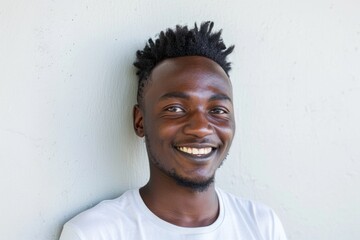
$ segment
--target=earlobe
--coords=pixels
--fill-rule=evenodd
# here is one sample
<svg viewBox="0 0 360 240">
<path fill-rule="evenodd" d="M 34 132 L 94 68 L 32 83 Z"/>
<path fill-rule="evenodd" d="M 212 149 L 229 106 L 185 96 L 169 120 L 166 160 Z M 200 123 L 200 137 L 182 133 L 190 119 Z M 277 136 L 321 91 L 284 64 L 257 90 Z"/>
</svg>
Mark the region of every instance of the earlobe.
<svg viewBox="0 0 360 240">
<path fill-rule="evenodd" d="M 139 104 L 136 104 L 133 109 L 133 124 L 134 130 L 137 136 L 142 137 L 144 137 L 143 117 L 142 109 L 141 111 Z"/>
</svg>

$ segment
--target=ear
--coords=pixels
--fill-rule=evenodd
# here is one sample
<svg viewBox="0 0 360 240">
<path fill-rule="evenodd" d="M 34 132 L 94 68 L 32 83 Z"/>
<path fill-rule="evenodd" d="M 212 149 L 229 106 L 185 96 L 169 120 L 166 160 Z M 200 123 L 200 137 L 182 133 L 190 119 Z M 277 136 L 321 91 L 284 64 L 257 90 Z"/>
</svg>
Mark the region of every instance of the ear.
<svg viewBox="0 0 360 240">
<path fill-rule="evenodd" d="M 142 137 L 144 137 L 144 132 L 143 117 L 143 113 L 138 104 L 136 104 L 133 109 L 133 124 L 134 130 L 137 136 Z"/>
</svg>

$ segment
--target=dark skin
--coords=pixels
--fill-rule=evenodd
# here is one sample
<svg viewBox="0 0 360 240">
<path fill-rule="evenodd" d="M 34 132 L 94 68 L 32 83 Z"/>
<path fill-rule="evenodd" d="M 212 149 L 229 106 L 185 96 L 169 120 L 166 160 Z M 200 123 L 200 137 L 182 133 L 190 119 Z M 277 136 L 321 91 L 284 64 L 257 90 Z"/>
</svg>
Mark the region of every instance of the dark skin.
<svg viewBox="0 0 360 240">
<path fill-rule="evenodd" d="M 195 227 L 208 226 L 216 220 L 219 212 L 219 203 L 213 182 L 215 173 L 228 153 L 235 131 L 235 125 L 232 100 L 232 89 L 230 81 L 223 69 L 216 63 L 208 58 L 197 56 L 187 56 L 164 60 L 152 70 L 149 81 L 144 90 L 143 102 L 134 107 L 134 127 L 136 134 L 140 137 L 145 137 L 150 167 L 150 178 L 147 184 L 140 189 L 140 194 L 144 202 L 151 211 L 160 218 L 175 225 L 186 227 Z M 184 181 L 192 183 L 192 186 L 183 185 Z"/>
</svg>

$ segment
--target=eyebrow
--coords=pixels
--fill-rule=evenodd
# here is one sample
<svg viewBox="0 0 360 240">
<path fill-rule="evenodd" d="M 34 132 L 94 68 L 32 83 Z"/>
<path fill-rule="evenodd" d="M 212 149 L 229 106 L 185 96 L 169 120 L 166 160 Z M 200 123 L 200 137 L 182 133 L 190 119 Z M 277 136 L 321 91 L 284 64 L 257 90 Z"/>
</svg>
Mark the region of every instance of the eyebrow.
<svg viewBox="0 0 360 240">
<path fill-rule="evenodd" d="M 170 92 L 165 94 L 160 97 L 160 100 L 165 100 L 173 98 L 187 99 L 186 100 L 190 99 L 190 97 L 188 94 L 181 92 Z M 213 94 L 209 99 L 209 101 L 224 100 L 226 100 L 232 102 L 231 98 L 228 95 L 224 94 Z"/>
<path fill-rule="evenodd" d="M 211 96 L 209 100 L 211 101 L 222 100 L 227 100 L 231 102 L 233 101 L 231 99 L 228 95 L 224 94 L 216 94 L 212 96 Z"/>
<path fill-rule="evenodd" d="M 161 96 L 160 99 L 160 100 L 164 100 L 174 98 L 189 99 L 190 97 L 189 95 L 182 92 L 169 92 L 171 93 L 167 93 Z"/>
</svg>

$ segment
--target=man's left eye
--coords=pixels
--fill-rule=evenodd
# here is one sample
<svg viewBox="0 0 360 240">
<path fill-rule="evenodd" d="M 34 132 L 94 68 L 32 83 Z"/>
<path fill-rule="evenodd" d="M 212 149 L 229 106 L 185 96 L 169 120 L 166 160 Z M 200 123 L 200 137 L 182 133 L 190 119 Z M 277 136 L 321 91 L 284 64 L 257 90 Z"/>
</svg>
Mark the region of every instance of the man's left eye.
<svg viewBox="0 0 360 240">
<path fill-rule="evenodd" d="M 228 111 L 222 108 L 215 108 L 210 111 L 210 112 L 214 114 L 224 114 L 228 113 Z"/>
</svg>

